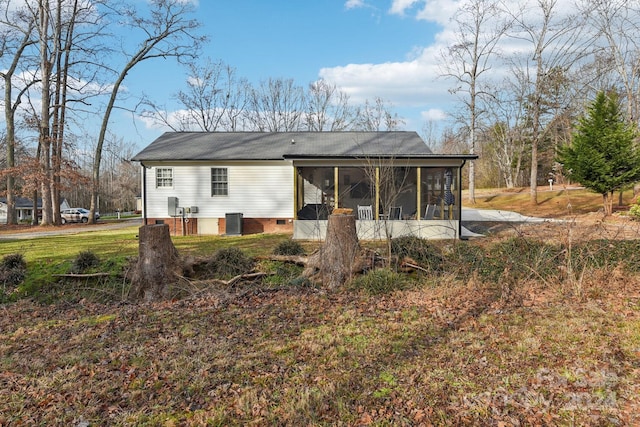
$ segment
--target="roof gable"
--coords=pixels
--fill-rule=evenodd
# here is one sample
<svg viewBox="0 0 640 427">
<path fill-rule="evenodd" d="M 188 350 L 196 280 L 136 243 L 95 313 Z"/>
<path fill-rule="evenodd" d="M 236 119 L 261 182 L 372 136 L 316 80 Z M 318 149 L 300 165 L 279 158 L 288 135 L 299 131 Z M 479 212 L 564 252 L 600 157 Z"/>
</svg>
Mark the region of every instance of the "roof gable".
<svg viewBox="0 0 640 427">
<path fill-rule="evenodd" d="M 432 155 L 432 153 L 416 132 L 391 132 L 168 132 L 162 135 L 131 159 L 135 161 L 222 160 L 281 160 L 286 158 L 333 157 L 403 157 Z"/>
</svg>

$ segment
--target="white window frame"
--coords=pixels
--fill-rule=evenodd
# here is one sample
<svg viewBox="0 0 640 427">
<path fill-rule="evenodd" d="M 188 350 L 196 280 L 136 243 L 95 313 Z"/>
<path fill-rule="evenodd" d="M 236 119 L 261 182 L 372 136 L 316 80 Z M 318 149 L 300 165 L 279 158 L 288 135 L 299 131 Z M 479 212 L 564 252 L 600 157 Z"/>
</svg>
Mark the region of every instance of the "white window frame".
<svg viewBox="0 0 640 427">
<path fill-rule="evenodd" d="M 212 167 L 210 172 L 211 186 L 211 197 L 225 197 L 229 195 L 229 181 L 228 168 L 224 167 Z M 214 182 L 214 171 L 218 171 L 216 170 L 224 171 L 225 179 L 224 181 L 220 180 Z M 224 194 L 214 192 L 214 184 L 224 185 Z"/>
<path fill-rule="evenodd" d="M 173 187 L 174 174 L 173 173 L 173 168 L 160 167 L 156 168 L 155 175 L 155 182 L 156 188 L 161 189 L 172 189 Z M 166 173 L 168 171 L 170 174 L 170 176 L 161 176 L 162 173 Z M 167 185 L 168 182 L 171 185 Z"/>
</svg>

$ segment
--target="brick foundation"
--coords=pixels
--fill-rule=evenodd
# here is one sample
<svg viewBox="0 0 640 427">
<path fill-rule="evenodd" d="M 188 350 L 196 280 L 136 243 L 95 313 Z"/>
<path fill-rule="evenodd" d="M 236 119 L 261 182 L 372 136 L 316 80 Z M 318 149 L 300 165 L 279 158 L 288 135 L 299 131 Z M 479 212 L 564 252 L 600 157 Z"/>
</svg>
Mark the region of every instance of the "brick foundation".
<svg viewBox="0 0 640 427">
<path fill-rule="evenodd" d="M 147 224 L 151 225 L 160 223 L 168 225 L 171 236 L 196 235 L 198 228 L 197 222 L 197 218 L 188 218 L 188 223 L 186 220 L 183 222 L 181 218 L 175 218 L 172 217 L 168 218 L 147 218 Z"/>
<path fill-rule="evenodd" d="M 242 228 L 243 226 L 242 234 L 244 235 L 248 234 L 269 233 L 293 233 L 293 221 L 289 219 L 261 218 L 243 218 Z M 226 218 L 219 218 L 219 231 L 221 235 L 226 233 Z"/>
<path fill-rule="evenodd" d="M 242 231 L 243 235 L 249 234 L 268 233 L 293 233 L 293 219 L 259 218 L 243 218 Z M 147 218 L 147 224 L 152 224 L 163 223 L 169 226 L 171 236 L 192 235 L 198 234 L 198 227 L 197 218 L 189 218 L 189 222 L 184 222 L 179 218 Z M 226 234 L 226 222 L 225 218 L 219 218 L 219 234 Z"/>
</svg>

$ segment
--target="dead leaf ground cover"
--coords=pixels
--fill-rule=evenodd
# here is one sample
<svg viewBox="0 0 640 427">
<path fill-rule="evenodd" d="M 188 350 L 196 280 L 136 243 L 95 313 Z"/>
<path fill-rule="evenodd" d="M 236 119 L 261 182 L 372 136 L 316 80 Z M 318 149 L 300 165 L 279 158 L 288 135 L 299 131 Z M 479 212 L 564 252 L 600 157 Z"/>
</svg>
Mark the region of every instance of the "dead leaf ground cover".
<svg viewBox="0 0 640 427">
<path fill-rule="evenodd" d="M 352 287 L 331 291 L 295 285 L 218 287 L 192 297 L 158 304 L 94 303 L 82 299 L 45 305 L 26 300 L 0 307 L 0 425 L 354 425 L 523 425 L 640 425 L 640 274 L 636 265 L 606 262 L 614 251 L 636 251 L 632 241 L 624 250 L 597 232 L 609 230 L 597 221 L 569 223 L 513 226 L 488 238 L 458 244 L 444 243 L 443 252 L 464 251 L 483 259 L 476 272 L 461 279 L 454 271 L 418 276 L 407 289 L 375 295 Z M 540 261 L 548 255 L 544 241 L 571 242 L 579 235 L 594 242 L 584 254 L 596 262 L 588 266 L 568 261 L 567 247 L 549 256 L 559 264 L 547 276 Z M 530 261 L 516 262 L 488 275 L 498 259 L 515 258 L 517 248 L 530 248 Z M 489 253 L 492 241 L 505 241 L 500 253 Z M 249 249 L 258 254 L 265 241 L 259 240 Z"/>
<path fill-rule="evenodd" d="M 255 289 L 224 290 L 204 297 L 151 305 L 107 305 L 85 304 L 42 306 L 25 301 L 4 307 L 0 322 L 0 425 L 15 425 L 191 425 L 638 425 L 640 415 L 640 281 L 627 275 L 618 282 L 591 282 L 590 298 L 575 298 L 569 289 L 552 289 L 531 282 L 522 286 L 523 303 L 512 305 L 501 302 L 499 288 L 471 280 L 467 283 L 442 283 L 376 297 L 359 292 L 328 293 L 308 287 L 262 291 Z"/>
</svg>

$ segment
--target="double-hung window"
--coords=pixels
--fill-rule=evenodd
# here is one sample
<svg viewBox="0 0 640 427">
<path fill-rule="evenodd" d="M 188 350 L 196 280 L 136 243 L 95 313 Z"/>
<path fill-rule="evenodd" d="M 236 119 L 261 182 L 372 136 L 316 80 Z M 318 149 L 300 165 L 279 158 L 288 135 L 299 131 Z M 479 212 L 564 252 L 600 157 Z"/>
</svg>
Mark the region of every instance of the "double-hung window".
<svg viewBox="0 0 640 427">
<path fill-rule="evenodd" d="M 227 168 L 211 168 L 211 196 L 228 196 L 228 177 Z"/>
<path fill-rule="evenodd" d="M 156 168 L 156 188 L 173 188 L 173 168 Z"/>
</svg>

